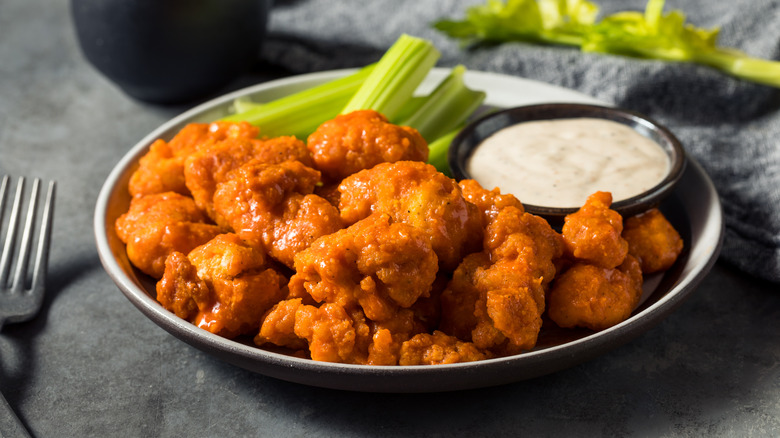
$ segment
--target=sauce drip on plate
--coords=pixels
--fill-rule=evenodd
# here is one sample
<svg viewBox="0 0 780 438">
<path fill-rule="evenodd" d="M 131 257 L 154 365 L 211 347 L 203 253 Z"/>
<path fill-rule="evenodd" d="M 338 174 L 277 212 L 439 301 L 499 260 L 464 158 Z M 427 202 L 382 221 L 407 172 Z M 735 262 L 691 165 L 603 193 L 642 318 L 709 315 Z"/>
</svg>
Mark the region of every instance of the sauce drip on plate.
<svg viewBox="0 0 780 438">
<path fill-rule="evenodd" d="M 594 118 L 574 118 L 526 122 L 507 127 L 490 136 L 477 147 L 467 164 L 467 172 L 485 188 L 501 187 L 502 192 L 514 194 L 521 202 L 532 205 L 564 208 L 581 206 L 589 195 L 597 191 L 610 191 L 615 202 L 640 194 L 661 182 L 669 171 L 670 164 L 668 156 L 658 144 L 625 125 L 613 121 Z"/>
</svg>

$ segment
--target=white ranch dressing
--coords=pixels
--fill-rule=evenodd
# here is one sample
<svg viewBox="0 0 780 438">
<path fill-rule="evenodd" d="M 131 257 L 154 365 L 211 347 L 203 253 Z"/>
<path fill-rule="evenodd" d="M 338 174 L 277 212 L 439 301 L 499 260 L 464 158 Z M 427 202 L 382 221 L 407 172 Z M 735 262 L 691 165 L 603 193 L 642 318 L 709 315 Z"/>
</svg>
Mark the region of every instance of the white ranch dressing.
<svg viewBox="0 0 780 438">
<path fill-rule="evenodd" d="M 631 128 L 618 122 L 594 118 L 572 118 L 520 123 L 500 130 L 483 141 L 473 153 L 467 164 L 467 172 L 487 190 L 498 186 L 503 193 L 510 193 L 526 204 L 550 207 L 580 207 L 588 196 L 597 191 L 610 191 L 615 202 L 637 195 L 661 182 L 668 172 L 670 165 L 668 156 L 657 143 L 641 135 Z"/>
</svg>

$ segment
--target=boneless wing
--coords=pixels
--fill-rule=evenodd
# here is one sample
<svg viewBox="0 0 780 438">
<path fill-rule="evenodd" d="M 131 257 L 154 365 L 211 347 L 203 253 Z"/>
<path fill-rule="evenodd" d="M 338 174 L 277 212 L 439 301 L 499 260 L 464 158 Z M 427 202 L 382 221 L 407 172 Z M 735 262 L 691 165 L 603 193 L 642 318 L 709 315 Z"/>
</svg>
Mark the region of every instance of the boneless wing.
<svg viewBox="0 0 780 438">
<path fill-rule="evenodd" d="M 398 365 L 404 343 L 414 336 L 422 333 L 420 325 L 415 319 L 414 312 L 408 309 L 402 309 L 390 320 L 380 323 L 368 320 L 359 308 L 348 309 L 337 303 L 324 303 L 320 305 L 305 304 L 301 298 L 292 298 L 280 302 L 267 313 L 255 341 L 260 346 L 271 344 L 292 349 L 301 352 L 308 349 L 308 356 L 315 360 L 333 362 L 372 365 Z M 473 346 L 460 348 L 465 352 L 477 349 Z M 450 361 L 456 361 L 454 357 L 449 357 Z"/>
<path fill-rule="evenodd" d="M 184 169 L 185 182 L 197 205 L 206 212 L 214 221 L 223 226 L 227 226 L 226 220 L 214 212 L 213 199 L 217 184 L 230 178 L 231 172 L 250 161 L 269 164 L 276 164 L 291 160 L 295 160 L 310 166 L 312 161 L 304 143 L 291 136 L 268 139 L 226 139 L 193 153 L 186 159 Z"/>
<path fill-rule="evenodd" d="M 315 167 L 321 171 L 327 181 L 338 181 L 360 170 L 367 169 L 384 162 L 393 162 L 405 160 L 428 161 L 428 145 L 419 133 L 413 128 L 391 124 L 382 114 L 372 110 L 360 110 L 338 116 L 322 125 L 308 137 L 307 144 L 315 163 Z"/>
<path fill-rule="evenodd" d="M 182 128 L 169 142 L 159 139 L 152 144 L 149 151 L 139 160 L 139 167 L 131 176 L 128 186 L 130 194 L 135 197 L 170 191 L 185 195 L 190 194 L 185 182 L 184 171 L 184 163 L 188 156 L 197 151 L 206 148 L 215 143 L 227 139 L 244 139 L 257 137 L 259 129 L 246 122 L 214 122 L 209 124 L 203 123 L 191 123 Z"/>
<path fill-rule="evenodd" d="M 615 268 L 606 268 L 582 262 L 577 262 L 555 280 L 548 298 L 548 316 L 558 325 L 565 328 L 584 327 L 594 330 L 601 330 L 622 322 L 629 317 L 641 297 L 643 280 L 639 262 L 629 254 L 620 266 Z"/>
<path fill-rule="evenodd" d="M 564 255 L 565 242 L 561 235 L 554 230 L 543 218 L 523 211 L 513 206 L 509 206 L 500 210 L 494 219 L 486 229 L 484 241 L 484 248 L 490 255 L 492 260 L 510 262 L 523 267 L 532 278 L 540 278 L 545 286 L 553 279 L 557 271 L 555 261 Z"/>
<path fill-rule="evenodd" d="M 658 209 L 652 209 L 646 212 L 626 219 L 622 235 L 629 245 L 629 253 L 639 260 L 643 273 L 649 274 L 669 269 L 677 259 L 683 248 L 683 242 L 679 234 Z"/>
<path fill-rule="evenodd" d="M 302 351 L 308 349 L 307 355 L 314 360 L 341 363 L 365 363 L 370 336 L 368 327 L 360 313 L 349 312 L 341 305 L 333 303 L 326 303 L 320 306 L 305 304 L 301 298 L 292 298 L 280 302 L 273 307 L 265 316 L 259 332 L 253 341 L 260 346 L 270 344 Z"/>
<path fill-rule="evenodd" d="M 482 187 L 476 180 L 470 179 L 465 179 L 457 182 L 461 189 L 463 197 L 469 202 L 477 206 L 482 215 L 483 223 L 485 227 L 497 217 L 499 211 L 506 207 L 511 206 L 517 208 L 520 212 L 524 212 L 524 208 L 522 204 L 514 195 L 501 193 L 499 188 L 488 190 Z"/>
<path fill-rule="evenodd" d="M 565 217 L 562 232 L 568 255 L 575 259 L 606 268 L 614 268 L 621 264 L 628 253 L 628 242 L 622 238 L 623 224 L 622 218 L 619 213 L 610 209 L 612 198 L 610 192 L 596 192 L 588 197 L 584 205 L 576 212 Z"/>
<path fill-rule="evenodd" d="M 465 342 L 439 331 L 435 331 L 431 334 L 423 333 L 415 336 L 402 344 L 400 354 L 399 365 L 431 365 L 456 363 L 476 361 L 492 357 L 489 353 L 483 351 L 470 342 Z"/>
<path fill-rule="evenodd" d="M 480 249 L 482 236 L 481 217 L 477 207 L 464 199 L 456 183 L 429 164 L 410 161 L 402 161 L 394 163 L 384 163 L 345 178 L 339 187 L 340 196 L 339 205 L 341 216 L 346 224 L 352 224 L 376 212 L 387 213 L 395 222 L 402 222 L 421 230 L 427 235 L 443 269 L 452 272 L 464 256 Z"/>
<path fill-rule="evenodd" d="M 272 257 L 292 268 L 295 254 L 306 248 L 319 237 L 330 234 L 342 228 L 342 223 L 338 210 L 326 200 L 312 193 L 320 177 L 320 173 L 298 161 L 286 161 L 275 165 L 253 160 L 234 170 L 227 180 L 218 184 L 213 197 L 215 212 L 222 217 L 239 236 L 254 245 L 266 248 Z"/>
<path fill-rule="evenodd" d="M 157 299 L 163 306 L 179 316 L 208 331 L 229 338 L 242 334 L 256 332 L 261 325 L 263 314 L 285 297 L 287 278 L 268 264 L 263 252 L 246 244 L 234 234 L 222 234 L 196 248 L 187 255 L 175 251 L 167 258 L 164 275 L 157 285 Z"/>
<path fill-rule="evenodd" d="M 160 278 L 165 268 L 165 259 L 174 251 L 187 253 L 223 231 L 215 225 L 207 223 L 208 219 L 203 212 L 199 210 L 192 199 L 174 192 L 166 192 L 133 198 L 128 211 L 119 217 L 115 223 L 115 228 L 118 236 L 126 245 L 129 260 L 143 272 L 155 278 Z"/>
<path fill-rule="evenodd" d="M 542 325 L 541 316 L 545 309 L 545 289 L 556 274 L 554 259 L 563 254 L 563 243 L 560 236 L 544 221 L 513 206 L 507 206 L 499 211 L 485 232 L 485 249 L 481 252 L 467 256 L 453 274 L 452 280 L 441 296 L 442 312 L 442 331 L 500 355 L 513 354 L 532 348 L 535 344 Z"/>
<path fill-rule="evenodd" d="M 359 306 L 368 318 L 374 321 L 386 321 L 392 319 L 401 308 L 410 308 L 421 296 L 427 296 L 438 271 L 437 259 L 426 236 L 416 229 L 403 223 L 393 223 L 387 214 L 375 214 L 347 228 L 320 238 L 307 249 L 297 254 L 294 266 L 296 271 L 289 283 L 291 296 L 309 296 L 319 303 L 336 303 L 348 309 Z"/>
</svg>

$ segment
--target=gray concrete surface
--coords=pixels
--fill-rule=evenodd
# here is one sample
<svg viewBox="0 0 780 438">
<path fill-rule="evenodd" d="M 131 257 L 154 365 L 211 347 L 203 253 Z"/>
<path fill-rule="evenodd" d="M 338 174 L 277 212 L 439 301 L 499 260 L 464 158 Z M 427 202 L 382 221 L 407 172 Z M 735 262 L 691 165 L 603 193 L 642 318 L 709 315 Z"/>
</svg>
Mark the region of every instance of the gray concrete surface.
<svg viewBox="0 0 780 438">
<path fill-rule="evenodd" d="M 49 279 L 51 286 L 41 315 L 31 322 L 5 327 L 0 334 L 0 389 L 33 434 L 38 437 L 313 436 L 335 437 L 386 436 L 408 437 L 493 436 L 609 436 L 696 437 L 702 436 L 775 437 L 780 431 L 780 293 L 778 285 L 752 278 L 720 262 L 693 295 L 661 324 L 630 343 L 583 365 L 548 376 L 505 386 L 445 394 L 399 395 L 353 393 L 313 388 L 280 381 L 230 366 L 181 342 L 150 322 L 118 291 L 99 263 L 92 234 L 92 214 L 97 193 L 108 172 L 129 148 L 155 127 L 187 108 L 150 106 L 130 99 L 87 65 L 79 53 L 64 0 L 0 0 L 0 174 L 39 176 L 58 180 L 59 188 Z M 231 88 L 280 74 L 266 71 L 238 80 Z"/>
</svg>

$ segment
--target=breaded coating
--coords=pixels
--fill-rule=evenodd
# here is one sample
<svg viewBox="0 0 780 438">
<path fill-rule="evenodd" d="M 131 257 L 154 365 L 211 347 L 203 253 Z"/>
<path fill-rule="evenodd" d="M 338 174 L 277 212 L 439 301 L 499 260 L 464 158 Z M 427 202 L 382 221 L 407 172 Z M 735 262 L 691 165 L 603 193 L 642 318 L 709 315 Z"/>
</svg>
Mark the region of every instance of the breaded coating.
<svg viewBox="0 0 780 438">
<path fill-rule="evenodd" d="M 596 192 L 588 197 L 584 205 L 576 212 L 565 217 L 562 232 L 568 255 L 578 260 L 606 268 L 613 268 L 620 265 L 628 252 L 628 242 L 621 237 L 623 226 L 622 218 L 619 213 L 609 208 L 612 202 L 612 195 L 607 192 Z"/>
<path fill-rule="evenodd" d="M 259 333 L 255 336 L 254 341 L 256 345 L 272 344 L 283 347 L 287 347 L 296 350 L 301 350 L 307 348 L 307 342 L 302 338 L 295 334 L 295 316 L 298 309 L 303 306 L 302 299 L 298 298 L 294 298 L 281 301 L 274 305 L 266 314 L 263 318 Z"/>
<path fill-rule="evenodd" d="M 531 348 L 535 345 L 542 323 L 541 316 L 545 308 L 545 289 L 557 273 L 554 260 L 562 256 L 564 245 L 562 239 L 543 219 L 525 212 L 513 206 L 507 206 L 500 210 L 485 232 L 485 251 L 467 256 L 453 275 L 453 279 L 442 295 L 442 319 L 441 330 L 460 339 L 471 341 L 478 347 L 501 355 L 517 353 Z"/>
<path fill-rule="evenodd" d="M 643 273 L 648 274 L 666 270 L 672 266 L 682 251 L 683 247 L 683 242 L 679 234 L 658 209 L 652 209 L 644 213 L 626 219 L 622 235 L 629 245 L 629 253 L 639 260 Z"/>
<path fill-rule="evenodd" d="M 311 359 L 319 361 L 360 364 L 366 363 L 371 335 L 363 316 L 358 312 L 348 312 L 343 306 L 333 303 L 325 303 L 318 307 L 304 304 L 301 299 L 289 299 L 280 302 L 268 312 L 254 341 L 259 346 L 270 344 L 296 349 L 308 348 Z"/>
<path fill-rule="evenodd" d="M 618 268 L 607 268 L 580 262 L 576 263 L 556 279 L 552 286 L 548 299 L 548 316 L 558 325 L 565 328 L 583 327 L 595 330 L 602 330 L 624 321 L 629 317 L 641 298 L 643 278 L 639 262 L 629 254 Z"/>
<path fill-rule="evenodd" d="M 538 283 L 525 286 L 497 289 L 490 289 L 477 301 L 475 313 L 479 322 L 472 332 L 472 340 L 474 344 L 482 348 L 492 349 L 503 354 L 514 354 L 525 350 L 529 350 L 535 346 L 542 325 L 541 314 L 536 296 L 541 288 Z M 493 270 L 502 265 L 493 265 Z"/>
<path fill-rule="evenodd" d="M 427 296 L 424 295 L 418 298 L 416 302 L 409 308 L 413 313 L 415 321 L 421 325 L 423 331 L 430 333 L 439 327 L 441 320 L 441 295 L 451 279 L 447 273 L 438 272 L 436 277 Z"/>
<path fill-rule="evenodd" d="M 472 329 L 469 337 L 464 339 L 473 341 L 478 347 L 491 350 L 501 355 L 518 353 L 531 348 L 535 345 L 542 323 L 541 316 L 545 309 L 544 292 L 541 278 L 532 276 L 527 264 L 504 260 L 500 260 L 483 269 L 479 269 L 473 274 L 478 292 L 473 310 L 476 324 Z"/>
<path fill-rule="evenodd" d="M 401 360 L 414 364 L 454 363 L 483 359 L 490 356 L 480 351 L 472 344 L 459 341 L 440 332 L 429 335 L 423 333 L 411 310 L 401 309 L 392 320 L 380 323 L 367 320 L 359 310 L 348 311 L 340 304 L 328 303 L 317 306 L 303 304 L 301 299 L 289 299 L 279 303 L 266 315 L 259 334 L 255 338 L 255 343 L 260 346 L 271 344 L 296 349 L 308 348 L 312 359 L 322 361 L 371 365 L 398 365 Z"/>
<path fill-rule="evenodd" d="M 392 162 L 408 160 L 425 162 L 428 158 L 428 144 L 414 128 L 390 124 L 386 117 L 374 110 L 360 110 L 338 116 L 322 124 L 317 130 L 308 137 L 307 144 L 315 163 L 315 167 L 322 172 L 326 181 L 335 182 L 363 169 L 367 169 L 384 162 Z"/>
<path fill-rule="evenodd" d="M 440 330 L 449 335 L 455 336 L 462 340 L 471 340 L 471 332 L 477 325 L 478 321 L 475 315 L 476 304 L 481 294 L 478 284 L 480 275 L 491 266 L 490 256 L 484 252 L 479 252 L 468 255 L 453 273 L 452 279 L 441 295 L 441 315 Z"/>
<path fill-rule="evenodd" d="M 481 249 L 482 230 L 480 213 L 476 206 L 464 200 L 459 185 L 427 163 L 408 161 L 393 163 L 384 163 L 345 178 L 339 187 L 340 196 L 339 207 L 345 224 L 352 224 L 376 212 L 388 213 L 395 222 L 403 222 L 421 230 L 427 235 L 443 269 L 452 272 L 466 255 Z"/>
<path fill-rule="evenodd" d="M 166 261 L 165 273 L 157 285 L 157 299 L 166 308 L 202 328 L 216 334 L 229 338 L 242 334 L 254 332 L 260 327 L 263 315 L 275 304 L 285 297 L 287 279 L 268 264 L 264 253 L 256 248 L 246 245 L 236 234 L 221 234 L 190 252 L 187 256 L 174 252 Z"/>
<path fill-rule="evenodd" d="M 331 204 L 319 196 L 311 194 L 320 177 L 319 172 L 297 161 L 287 161 L 277 164 L 269 164 L 253 160 L 233 171 L 227 180 L 218 184 L 213 197 L 215 212 L 222 217 L 239 236 L 253 245 L 265 247 L 271 256 L 289 267 L 293 267 L 294 255 L 305 249 L 319 237 L 330 234 L 342 228 L 342 223 L 338 210 Z"/>
<path fill-rule="evenodd" d="M 542 284 L 546 286 L 554 277 L 556 273 L 555 260 L 563 256 L 565 245 L 564 239 L 541 217 L 525 212 L 513 206 L 502 208 L 488 227 L 485 234 L 484 247 L 494 261 L 511 262 L 523 266 L 522 270 L 527 271 L 532 278 L 541 278 Z"/>
<path fill-rule="evenodd" d="M 228 179 L 232 171 L 250 161 L 260 163 L 277 164 L 290 160 L 297 160 L 308 166 L 312 165 L 311 157 L 304 143 L 292 136 L 267 139 L 248 139 L 244 138 L 223 140 L 193 153 L 186 159 L 184 169 L 185 182 L 197 205 L 202 209 L 217 223 L 223 226 L 227 226 L 225 220 L 214 211 L 213 202 L 213 197 L 217 184 Z"/>
<path fill-rule="evenodd" d="M 457 338 L 435 330 L 432 334 L 419 334 L 402 344 L 399 361 L 399 365 L 431 365 L 467 362 L 482 360 L 490 358 L 490 354 L 482 351 L 472 343 L 462 341 Z"/>
<path fill-rule="evenodd" d="M 356 335 L 352 319 L 343 307 L 337 304 L 326 303 L 319 307 L 305 305 L 296 310 L 294 331 L 296 335 L 307 340 L 312 359 L 320 361 L 355 363 L 354 355 Z"/>
<path fill-rule="evenodd" d="M 463 197 L 469 202 L 476 205 L 482 214 L 483 222 L 483 226 L 486 226 L 495 219 L 499 211 L 506 207 L 511 206 L 517 208 L 520 212 L 524 212 L 524 208 L 522 204 L 513 194 L 501 194 L 499 187 L 491 190 L 484 189 L 478 182 L 472 179 L 465 179 L 458 182 L 461 189 Z"/>
<path fill-rule="evenodd" d="M 392 319 L 400 308 L 409 308 L 422 296 L 427 295 L 436 277 L 437 269 L 437 259 L 426 236 L 419 230 L 403 223 L 393 223 L 387 214 L 375 214 L 347 228 L 320 238 L 307 249 L 297 254 L 294 265 L 296 272 L 289 284 L 291 296 L 309 295 L 318 303 L 336 303 L 348 309 L 358 305 L 370 320 L 380 322 Z"/>
<path fill-rule="evenodd" d="M 149 151 L 139 160 L 139 167 L 131 176 L 128 186 L 130 194 L 135 197 L 172 191 L 184 195 L 190 194 L 185 182 L 184 171 L 184 163 L 188 156 L 196 151 L 206 148 L 215 143 L 227 139 L 245 139 L 258 137 L 259 129 L 246 122 L 214 122 L 209 124 L 203 123 L 191 123 L 182 128 L 169 142 L 159 139 L 152 144 Z"/>
<path fill-rule="evenodd" d="M 314 192 L 317 195 L 325 199 L 334 206 L 338 208 L 339 202 L 340 194 L 338 190 L 339 183 L 328 184 L 324 184 L 316 186 Z"/>
<path fill-rule="evenodd" d="M 115 223 L 115 228 L 118 236 L 126 245 L 129 260 L 140 270 L 159 280 L 165 269 L 165 259 L 174 251 L 187 253 L 194 248 L 210 240 L 223 231 L 215 225 L 207 223 L 208 219 L 203 212 L 199 210 L 192 199 L 174 192 L 168 192 L 133 198 L 128 211 L 119 217 Z"/>
<path fill-rule="evenodd" d="M 414 336 L 419 334 L 428 332 L 426 325 L 418 319 L 418 313 L 413 309 L 400 309 L 392 319 L 380 322 L 369 321 L 369 325 L 371 329 L 372 337 L 371 343 L 368 348 L 368 353 L 366 364 L 373 365 L 398 365 L 401 353 L 402 344 Z"/>
<path fill-rule="evenodd" d="M 197 276 L 197 268 L 188 260 L 186 255 L 177 251 L 173 251 L 166 260 L 166 268 L 163 276 L 156 286 L 158 302 L 165 308 L 181 318 L 190 321 L 195 321 L 201 308 L 206 309 L 212 300 L 212 292 L 206 283 Z"/>
</svg>

